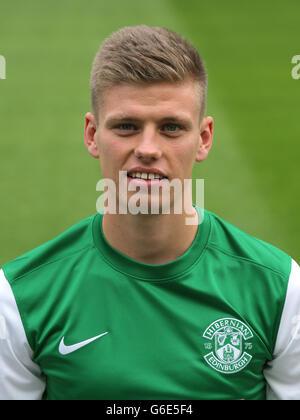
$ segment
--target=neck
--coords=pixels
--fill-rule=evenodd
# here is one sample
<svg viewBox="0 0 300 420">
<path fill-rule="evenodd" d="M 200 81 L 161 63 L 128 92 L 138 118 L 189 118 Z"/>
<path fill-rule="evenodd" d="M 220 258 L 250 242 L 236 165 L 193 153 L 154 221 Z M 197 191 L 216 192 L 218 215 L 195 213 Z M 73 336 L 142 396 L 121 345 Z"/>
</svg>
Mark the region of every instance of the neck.
<svg viewBox="0 0 300 420">
<path fill-rule="evenodd" d="M 195 238 L 199 224 L 189 225 L 186 224 L 186 218 L 198 217 L 196 209 L 192 208 L 192 212 L 180 214 L 157 214 L 153 215 L 141 214 L 136 215 L 126 214 L 103 214 L 103 232 L 106 239 L 110 244 L 114 248 L 120 252 L 137 261 L 149 264 L 164 264 L 172 261 L 184 254 L 191 245 Z"/>
</svg>

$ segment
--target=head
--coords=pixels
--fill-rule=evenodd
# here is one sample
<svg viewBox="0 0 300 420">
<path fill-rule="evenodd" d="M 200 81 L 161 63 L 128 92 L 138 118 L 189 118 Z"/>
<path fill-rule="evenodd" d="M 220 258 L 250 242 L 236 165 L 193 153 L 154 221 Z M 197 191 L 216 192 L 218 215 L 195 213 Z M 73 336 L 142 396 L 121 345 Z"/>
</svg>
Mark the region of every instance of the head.
<svg viewBox="0 0 300 420">
<path fill-rule="evenodd" d="M 195 160 L 199 162 L 205 159 L 212 144 L 212 130 L 213 122 L 211 117 L 204 118 L 206 107 L 207 78 L 204 66 L 197 50 L 183 37 L 165 28 L 142 26 L 126 27 L 115 33 L 104 41 L 94 60 L 91 77 L 91 91 L 92 113 L 86 114 L 85 131 L 85 144 L 92 157 L 100 158 L 103 177 L 111 179 L 118 185 L 119 171 L 129 171 L 135 168 L 156 169 L 162 172 L 170 181 L 175 178 L 181 180 L 190 179 L 193 165 Z"/>
</svg>

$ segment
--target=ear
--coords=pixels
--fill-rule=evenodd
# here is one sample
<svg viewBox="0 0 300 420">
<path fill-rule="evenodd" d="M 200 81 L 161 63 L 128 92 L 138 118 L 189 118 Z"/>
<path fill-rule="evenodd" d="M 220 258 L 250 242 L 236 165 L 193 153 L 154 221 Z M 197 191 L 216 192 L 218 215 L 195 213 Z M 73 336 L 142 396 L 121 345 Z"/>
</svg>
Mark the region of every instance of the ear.
<svg viewBox="0 0 300 420">
<path fill-rule="evenodd" d="M 196 159 L 194 159 L 198 162 L 205 160 L 212 146 L 213 138 L 213 118 L 209 116 L 205 118 L 202 121 L 200 129 L 200 138 L 201 136 L 199 147 L 196 155 Z"/>
<path fill-rule="evenodd" d="M 87 149 L 90 154 L 95 158 L 99 158 L 99 155 L 97 143 L 95 138 L 96 130 L 97 132 L 97 127 L 94 115 L 92 113 L 88 112 L 85 116 L 84 138 L 84 142 Z"/>
</svg>

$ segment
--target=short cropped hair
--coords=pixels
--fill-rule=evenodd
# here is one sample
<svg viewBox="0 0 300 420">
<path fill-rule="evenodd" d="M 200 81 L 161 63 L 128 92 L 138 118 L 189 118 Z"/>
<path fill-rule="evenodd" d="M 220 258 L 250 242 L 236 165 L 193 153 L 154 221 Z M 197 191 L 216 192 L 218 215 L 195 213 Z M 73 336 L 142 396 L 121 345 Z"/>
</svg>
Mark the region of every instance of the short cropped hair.
<svg viewBox="0 0 300 420">
<path fill-rule="evenodd" d="M 125 27 L 105 39 L 95 57 L 92 68 L 90 85 L 91 89 L 91 104 L 93 113 L 98 124 L 98 116 L 102 94 L 107 88 L 124 83 L 131 83 L 146 84 L 165 81 L 176 82 L 191 79 L 199 83 L 200 91 L 200 122 L 206 111 L 207 76 L 204 63 L 195 47 L 185 38 L 171 30 L 161 27 L 152 27 L 144 25 Z"/>
</svg>

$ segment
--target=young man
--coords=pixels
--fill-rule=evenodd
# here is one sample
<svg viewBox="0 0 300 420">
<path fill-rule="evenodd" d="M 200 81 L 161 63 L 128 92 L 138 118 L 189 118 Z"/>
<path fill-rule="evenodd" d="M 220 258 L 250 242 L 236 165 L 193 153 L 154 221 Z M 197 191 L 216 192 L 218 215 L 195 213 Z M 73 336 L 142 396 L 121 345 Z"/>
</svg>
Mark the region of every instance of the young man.
<svg viewBox="0 0 300 420">
<path fill-rule="evenodd" d="M 173 211 L 180 200 L 183 205 L 183 195 L 172 193 L 166 198 L 162 187 L 176 179 L 183 187 L 185 179 L 190 179 L 194 162 L 201 162 L 206 158 L 212 145 L 213 119 L 205 116 L 206 90 L 206 75 L 202 60 L 194 47 L 180 36 L 163 28 L 142 26 L 121 29 L 103 43 L 95 59 L 91 79 L 93 113 L 86 114 L 84 138 L 89 153 L 100 161 L 103 177 L 113 182 L 115 187 L 108 197 L 115 201 L 117 211 L 103 211 L 79 223 L 58 237 L 2 267 L 0 281 L 0 399 L 300 399 L 300 342 L 298 334 L 300 299 L 300 269 L 290 256 L 278 249 L 243 232 L 208 211 L 203 213 L 188 194 L 181 212 Z M 140 204 L 155 204 L 157 212 L 132 212 L 134 195 L 139 190 Z M 187 216 L 193 217 L 196 223 L 187 223 Z M 171 211 L 162 212 L 167 203 Z"/>
</svg>

